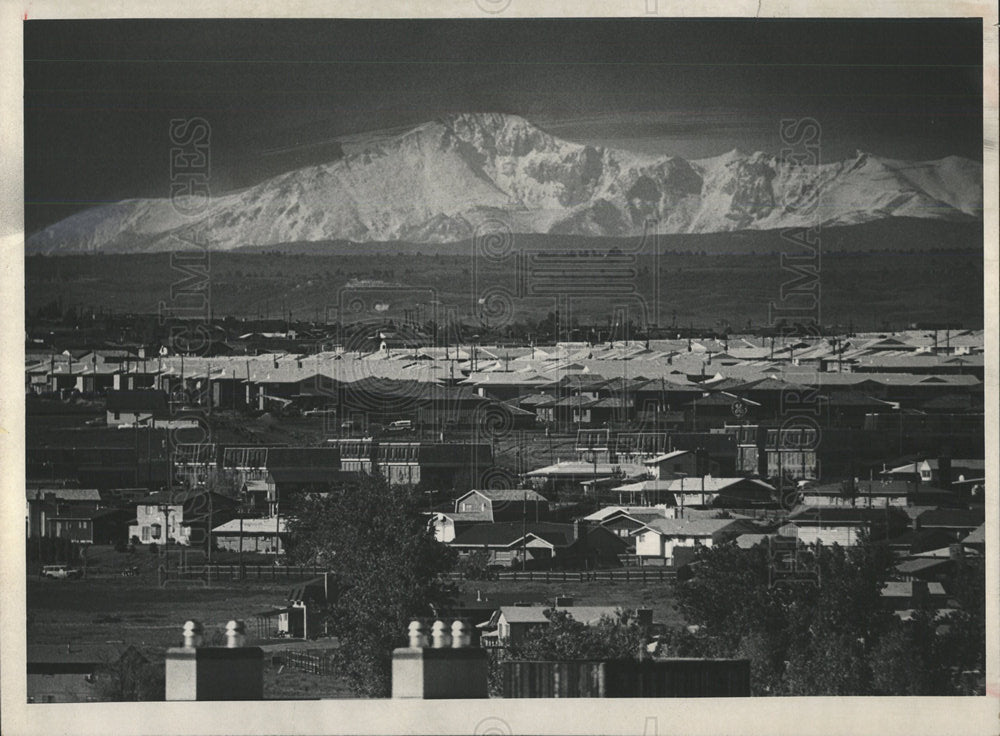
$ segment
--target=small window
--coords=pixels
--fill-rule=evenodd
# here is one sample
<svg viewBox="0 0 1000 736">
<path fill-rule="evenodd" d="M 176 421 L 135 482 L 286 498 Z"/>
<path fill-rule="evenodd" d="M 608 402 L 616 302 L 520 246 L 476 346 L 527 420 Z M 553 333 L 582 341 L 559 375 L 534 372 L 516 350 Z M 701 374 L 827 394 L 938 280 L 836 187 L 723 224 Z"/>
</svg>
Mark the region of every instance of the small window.
<svg viewBox="0 0 1000 736">
<path fill-rule="evenodd" d="M 114 411 L 114 419 L 116 420 L 120 420 L 120 412 L 116 411 L 115 413 Z"/>
</svg>

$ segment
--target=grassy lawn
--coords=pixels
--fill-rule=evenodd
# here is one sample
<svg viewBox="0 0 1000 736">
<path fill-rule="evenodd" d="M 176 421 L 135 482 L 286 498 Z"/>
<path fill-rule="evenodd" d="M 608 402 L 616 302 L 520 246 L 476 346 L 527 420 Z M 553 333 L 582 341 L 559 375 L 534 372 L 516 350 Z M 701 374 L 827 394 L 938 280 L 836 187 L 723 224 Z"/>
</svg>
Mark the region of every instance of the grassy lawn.
<svg viewBox="0 0 1000 736">
<path fill-rule="evenodd" d="M 229 583 L 209 588 L 170 586 L 162 589 L 142 576 L 134 578 L 91 579 L 76 581 L 50 581 L 29 577 L 27 584 L 27 640 L 29 644 L 88 644 L 121 643 L 134 645 L 155 663 L 161 662 L 166 648 L 180 644 L 183 624 L 188 619 L 197 619 L 204 625 L 206 642 L 216 633 L 220 635 L 229 619 L 252 619 L 254 614 L 283 605 L 293 582 L 267 582 Z M 266 699 L 344 698 L 353 696 L 338 677 L 311 674 L 276 665 L 268 655 L 265 659 L 264 690 Z"/>
</svg>

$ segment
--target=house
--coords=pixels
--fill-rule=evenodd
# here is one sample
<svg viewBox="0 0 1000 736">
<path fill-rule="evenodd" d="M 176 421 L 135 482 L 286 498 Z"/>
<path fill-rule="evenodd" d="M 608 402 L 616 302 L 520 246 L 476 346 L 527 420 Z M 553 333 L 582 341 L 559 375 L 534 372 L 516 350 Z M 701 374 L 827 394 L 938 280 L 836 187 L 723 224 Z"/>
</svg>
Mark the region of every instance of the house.
<svg viewBox="0 0 1000 736">
<path fill-rule="evenodd" d="M 164 422 L 170 419 L 166 392 L 154 390 L 112 390 L 107 392 L 106 403 L 106 419 L 108 427 L 156 426 L 157 422 Z"/>
<path fill-rule="evenodd" d="M 454 500 L 454 512 L 461 513 L 480 512 L 489 514 L 492 521 L 512 521 L 524 518 L 537 521 L 546 517 L 549 510 L 548 499 L 531 489 L 485 489 L 483 490 L 472 490 Z"/>
<path fill-rule="evenodd" d="M 633 533 L 652 520 L 660 518 L 674 518 L 676 509 L 663 505 L 657 506 L 607 506 L 583 518 L 587 521 L 596 524 L 608 529 L 629 542 L 630 546 L 634 544 Z"/>
<path fill-rule="evenodd" d="M 103 500 L 99 490 L 94 488 L 43 487 L 26 489 L 26 538 L 54 536 L 65 536 L 66 526 L 60 526 L 57 530 L 54 519 L 83 518 L 84 515 L 95 512 L 108 506 Z"/>
<path fill-rule="evenodd" d="M 883 584 L 880 594 L 883 606 L 889 610 L 898 611 L 918 608 L 928 604 L 939 607 L 947 603 L 947 593 L 940 582 L 929 582 L 921 580 L 912 580 L 910 581 L 889 581 Z"/>
<path fill-rule="evenodd" d="M 533 412 L 538 422 L 543 423 L 551 423 L 555 421 L 555 405 L 558 399 L 556 397 L 541 393 L 533 393 L 515 400 L 518 408 L 528 411 Z"/>
<path fill-rule="evenodd" d="M 557 610 L 567 613 L 575 620 L 590 626 L 597 626 L 604 617 L 617 617 L 618 607 L 604 606 L 560 606 L 554 609 L 548 606 L 516 606 L 501 606 L 488 621 L 479 625 L 483 630 L 481 640 L 485 646 L 495 645 L 506 646 L 520 644 L 532 628 L 547 626 L 550 621 L 546 611 Z"/>
<path fill-rule="evenodd" d="M 373 438 L 347 439 L 327 439 L 327 445 L 337 447 L 340 455 L 340 465 L 342 470 L 360 472 L 366 474 L 371 474 L 375 463 L 377 443 Z"/>
<path fill-rule="evenodd" d="M 572 523 L 540 522 L 509 522 L 477 524 L 458 534 L 449 544 L 463 557 L 480 551 L 488 553 L 488 565 L 546 569 L 552 568 L 575 569 L 586 569 L 619 565 L 619 555 L 625 551 L 627 544 L 612 532 L 599 526 L 593 526 L 583 520 Z"/>
<path fill-rule="evenodd" d="M 588 481 L 611 480 L 619 482 L 644 477 L 646 472 L 644 466 L 633 463 L 590 462 L 578 461 L 563 461 L 528 472 L 525 477 L 537 490 L 554 493 L 580 491 L 583 483 Z"/>
<path fill-rule="evenodd" d="M 920 460 L 892 468 L 884 471 L 883 476 L 908 480 L 913 480 L 947 488 L 955 481 L 962 482 L 968 479 L 983 478 L 985 471 L 985 461 L 981 459 L 960 459 L 941 458 Z"/>
<path fill-rule="evenodd" d="M 214 529 L 219 522 L 228 520 L 234 516 L 237 504 L 235 500 L 217 493 L 201 490 L 186 491 L 164 491 L 153 494 L 137 501 L 135 522 L 128 527 L 128 539 L 144 544 L 163 544 L 167 542 L 183 545 L 204 544 L 209 530 Z"/>
<path fill-rule="evenodd" d="M 985 547 L 985 533 L 986 527 L 984 522 L 964 537 L 961 541 L 962 545 L 971 547 L 982 553 Z"/>
<path fill-rule="evenodd" d="M 29 644 L 27 648 L 27 695 L 29 703 L 70 703 L 99 701 L 101 697 L 99 679 L 103 670 L 117 663 L 125 661 L 143 664 L 149 661 L 134 647 L 109 644 Z"/>
<path fill-rule="evenodd" d="M 801 507 L 788 517 L 787 523 L 780 528 L 779 533 L 787 537 L 796 537 L 802 542 L 808 544 L 818 543 L 830 545 L 851 546 L 858 545 L 865 534 L 876 540 L 898 535 L 908 527 L 908 516 L 894 508 L 841 508 Z"/>
<path fill-rule="evenodd" d="M 390 485 L 410 485 L 424 489 L 449 489 L 478 483 L 482 474 L 494 465 L 491 446 L 486 443 L 471 443 L 467 444 L 436 442 L 379 442 L 374 466 Z"/>
<path fill-rule="evenodd" d="M 836 483 L 803 486 L 800 490 L 800 502 L 804 505 L 830 507 L 867 507 L 871 508 L 894 507 L 903 507 L 912 504 L 919 484 L 904 480 L 868 480 L 849 479 Z"/>
<path fill-rule="evenodd" d="M 609 492 L 631 500 L 641 500 L 658 503 L 664 502 L 669 506 L 732 508 L 769 507 L 776 504 L 774 487 L 763 481 L 751 478 L 715 478 L 711 476 L 698 477 L 683 477 L 667 480 L 642 480 L 613 487 Z"/>
<path fill-rule="evenodd" d="M 685 450 L 676 450 L 671 452 L 660 454 L 642 461 L 652 478 L 664 480 L 677 477 L 682 474 L 688 476 L 703 474 L 710 471 L 699 472 L 700 468 L 698 453 Z M 715 473 L 718 473 L 718 464 L 713 462 Z"/>
<path fill-rule="evenodd" d="M 280 517 L 232 519 L 212 529 L 213 541 L 218 549 L 228 551 L 240 551 L 254 553 L 280 555 L 284 553 L 288 535 L 287 519 Z"/>
<path fill-rule="evenodd" d="M 433 530 L 436 541 L 447 544 L 453 541 L 457 535 L 461 533 L 471 525 L 485 523 L 490 523 L 494 521 L 492 511 L 480 511 L 458 512 L 439 511 L 437 512 L 427 512 L 430 517 L 428 525 Z"/>
<path fill-rule="evenodd" d="M 732 519 L 693 518 L 663 518 L 651 520 L 633 534 L 635 538 L 635 553 L 642 564 L 660 564 L 670 566 L 675 565 L 675 552 L 677 548 L 711 547 L 736 537 L 745 530 Z"/>
<path fill-rule="evenodd" d="M 985 523 L 985 513 L 982 507 L 967 509 L 937 508 L 926 511 L 917 516 L 915 523 L 917 528 L 923 530 L 940 530 L 945 532 L 951 537 L 952 541 L 959 541 Z"/>
<path fill-rule="evenodd" d="M 74 542 L 81 544 L 114 545 L 127 541 L 128 524 L 132 514 L 128 510 L 116 508 L 105 508 L 94 510 L 81 510 L 70 507 L 52 515 L 48 520 L 49 530 L 48 536 L 67 538 Z"/>
</svg>

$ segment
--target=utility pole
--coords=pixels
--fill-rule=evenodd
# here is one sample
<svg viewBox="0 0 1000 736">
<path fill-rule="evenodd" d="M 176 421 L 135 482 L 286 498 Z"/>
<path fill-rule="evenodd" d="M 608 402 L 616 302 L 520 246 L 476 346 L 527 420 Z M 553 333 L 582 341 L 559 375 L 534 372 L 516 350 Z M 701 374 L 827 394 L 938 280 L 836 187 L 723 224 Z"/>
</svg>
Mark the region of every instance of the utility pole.
<svg viewBox="0 0 1000 736">
<path fill-rule="evenodd" d="M 526 518 L 527 498 L 527 494 L 526 490 L 523 497 L 522 510 L 522 571 L 526 570 Z"/>
</svg>

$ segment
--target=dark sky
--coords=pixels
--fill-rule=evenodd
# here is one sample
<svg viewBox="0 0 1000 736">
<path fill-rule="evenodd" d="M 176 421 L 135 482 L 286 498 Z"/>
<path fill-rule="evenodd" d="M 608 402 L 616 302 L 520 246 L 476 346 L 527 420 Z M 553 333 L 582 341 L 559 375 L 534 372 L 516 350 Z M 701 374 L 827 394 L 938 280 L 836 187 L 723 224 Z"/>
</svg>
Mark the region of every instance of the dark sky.
<svg viewBox="0 0 1000 736">
<path fill-rule="evenodd" d="M 29 233 L 89 205 L 132 197 L 169 196 L 169 120 L 198 115 L 211 124 L 212 190 L 216 194 L 311 160 L 330 158 L 332 141 L 359 131 L 413 125 L 449 112 L 490 110 L 521 114 L 563 138 L 699 158 L 738 148 L 777 152 L 779 120 L 809 114 L 822 124 L 822 160 L 842 159 L 860 149 L 894 158 L 931 159 L 953 154 L 982 159 L 982 21 L 797 21 L 600 20 L 334 21 L 29 21 L 24 23 L 26 228 Z"/>
</svg>

